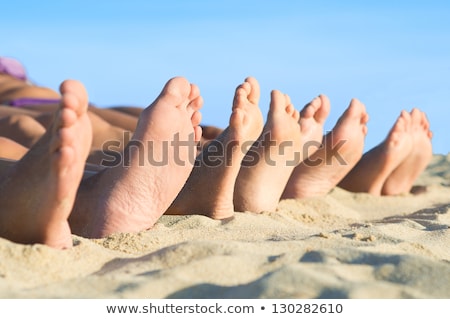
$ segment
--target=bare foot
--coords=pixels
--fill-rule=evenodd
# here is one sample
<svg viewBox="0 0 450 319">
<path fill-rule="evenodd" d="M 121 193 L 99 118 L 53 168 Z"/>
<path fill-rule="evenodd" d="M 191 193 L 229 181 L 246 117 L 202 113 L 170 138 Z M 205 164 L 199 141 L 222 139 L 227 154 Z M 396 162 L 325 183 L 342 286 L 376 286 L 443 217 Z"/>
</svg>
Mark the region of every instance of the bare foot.
<svg viewBox="0 0 450 319">
<path fill-rule="evenodd" d="M 432 147 L 431 140 L 432 134 L 429 127 L 429 123 L 426 114 L 417 109 L 413 109 L 411 112 L 411 133 L 412 145 L 411 150 L 407 156 L 403 160 L 394 170 L 389 176 L 383 186 L 381 193 L 383 195 L 396 195 L 410 192 L 414 182 L 427 166 L 432 158 Z"/>
<path fill-rule="evenodd" d="M 235 187 L 234 199 L 235 209 L 239 211 L 245 211 L 258 212 L 275 210 L 288 180 L 294 168 L 303 161 L 308 152 L 317 149 L 323 135 L 323 124 L 329 112 L 329 104 L 324 96 L 316 98 L 302 109 L 302 117 L 290 102 L 289 96 L 277 91 L 272 91 L 271 102 L 266 124 L 260 137 L 247 154 L 242 164 Z"/>
<path fill-rule="evenodd" d="M 366 153 L 354 168 L 346 176 L 339 185 L 342 188 L 354 192 L 364 192 L 376 195 L 381 195 L 383 186 L 389 176 L 394 170 L 406 157 L 412 151 L 411 124 L 411 117 L 408 112 L 402 111 L 385 140 L 381 143 Z"/>
<path fill-rule="evenodd" d="M 260 94 L 259 85 L 256 79 L 249 77 L 236 90 L 229 125 L 216 139 L 208 144 L 197 159 L 198 164 L 194 169 L 185 186 L 175 201 L 166 213 L 178 215 L 183 214 L 199 214 L 208 216 L 215 219 L 224 219 L 232 216 L 234 212 L 233 197 L 235 183 L 244 157 L 247 151 L 257 139 L 261 132 L 263 124 L 263 118 L 258 105 Z"/>
<path fill-rule="evenodd" d="M 151 228 L 173 201 L 191 173 L 195 158 L 196 146 L 201 136 L 201 129 L 199 125 L 201 118 L 199 111 L 203 103 L 198 87 L 189 83 L 186 79 L 178 77 L 168 81 L 157 99 L 141 113 L 137 127 L 130 141 L 123 152 L 123 158 L 119 158 L 118 165 L 107 168 L 101 172 L 83 180 L 70 222 L 75 233 L 88 237 L 101 237 L 120 232 L 137 232 Z"/>
<path fill-rule="evenodd" d="M 81 83 L 69 80 L 62 83 L 60 89 L 62 96 L 60 108 L 52 125 L 42 137 L 19 162 L 14 165 L 1 179 L 0 186 L 0 236 L 16 242 L 28 244 L 35 243 L 41 243 L 57 248 L 66 248 L 72 246 L 71 232 L 68 221 L 82 175 L 92 138 L 91 125 L 87 114 L 88 98 L 85 90 Z"/>
<path fill-rule="evenodd" d="M 339 119 L 332 131 L 323 137 L 323 146 L 295 168 L 285 188 L 282 198 L 304 198 L 325 195 L 336 186 L 361 158 L 364 144 L 364 140 L 367 133 L 367 125 L 368 117 L 364 105 L 354 98 L 347 109 Z"/>
</svg>

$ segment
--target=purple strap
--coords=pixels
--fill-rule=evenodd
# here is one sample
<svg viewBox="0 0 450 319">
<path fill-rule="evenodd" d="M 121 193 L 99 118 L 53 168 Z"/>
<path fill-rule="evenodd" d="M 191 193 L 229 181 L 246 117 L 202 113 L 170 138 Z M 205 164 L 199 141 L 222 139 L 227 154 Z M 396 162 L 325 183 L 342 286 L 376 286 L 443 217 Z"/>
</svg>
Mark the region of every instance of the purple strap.
<svg viewBox="0 0 450 319">
<path fill-rule="evenodd" d="M 56 104 L 60 102 L 60 99 L 54 99 L 34 98 L 19 98 L 8 102 L 7 104 L 11 106 L 17 107 L 30 106 L 35 105 Z"/>
<path fill-rule="evenodd" d="M 2 73 L 10 75 L 17 79 L 25 81 L 27 80 L 26 71 L 24 67 L 23 67 L 21 63 L 14 59 L 5 57 L 0 57 L 0 73 Z"/>
</svg>

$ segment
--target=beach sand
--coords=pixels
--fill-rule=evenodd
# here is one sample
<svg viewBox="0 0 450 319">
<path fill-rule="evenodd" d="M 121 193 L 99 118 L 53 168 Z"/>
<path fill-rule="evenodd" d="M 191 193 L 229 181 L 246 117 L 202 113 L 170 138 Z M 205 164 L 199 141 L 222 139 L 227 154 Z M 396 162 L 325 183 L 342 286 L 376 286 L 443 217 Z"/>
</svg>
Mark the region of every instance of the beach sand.
<svg viewBox="0 0 450 319">
<path fill-rule="evenodd" d="M 377 197 L 366 194 L 355 194 L 336 188 L 329 194 L 320 198 L 281 201 L 276 211 L 259 214 L 237 213 L 232 220 L 219 221 L 200 216 L 163 216 L 153 229 L 136 234 L 119 234 L 100 240 L 91 240 L 73 236 L 74 245 L 72 249 L 60 251 L 41 245 L 20 245 L 0 238 L 0 298 L 393 298 L 450 298 L 450 155 L 435 155 L 427 170 L 421 175 L 416 184 L 427 188 L 427 192 L 390 197 Z"/>
</svg>

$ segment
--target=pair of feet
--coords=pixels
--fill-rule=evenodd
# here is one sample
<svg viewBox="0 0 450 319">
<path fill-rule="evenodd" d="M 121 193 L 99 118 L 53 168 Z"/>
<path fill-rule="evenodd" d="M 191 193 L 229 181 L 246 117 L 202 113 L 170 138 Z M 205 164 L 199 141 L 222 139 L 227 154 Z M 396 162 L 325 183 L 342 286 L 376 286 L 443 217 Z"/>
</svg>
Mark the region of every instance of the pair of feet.
<svg viewBox="0 0 450 319">
<path fill-rule="evenodd" d="M 410 112 L 402 111 L 384 140 L 374 148 L 363 154 L 364 138 L 367 133 L 366 125 L 368 117 L 363 104 L 354 99 L 330 133 L 324 136 L 324 145 L 310 157 L 296 167 L 288 182 L 282 198 L 304 198 L 324 195 L 336 186 L 352 192 L 362 192 L 374 195 L 397 195 L 407 193 L 411 190 L 414 182 L 427 166 L 432 157 L 432 149 L 430 125 L 425 113 L 415 108 Z"/>
<path fill-rule="evenodd" d="M 425 113 L 414 107 L 411 112 L 402 111 L 384 141 L 363 155 L 363 157 L 339 184 L 340 187 L 353 192 L 364 192 L 376 195 L 397 195 L 410 192 L 411 188 L 418 177 L 427 166 L 432 157 L 432 150 L 430 125 Z"/>
</svg>

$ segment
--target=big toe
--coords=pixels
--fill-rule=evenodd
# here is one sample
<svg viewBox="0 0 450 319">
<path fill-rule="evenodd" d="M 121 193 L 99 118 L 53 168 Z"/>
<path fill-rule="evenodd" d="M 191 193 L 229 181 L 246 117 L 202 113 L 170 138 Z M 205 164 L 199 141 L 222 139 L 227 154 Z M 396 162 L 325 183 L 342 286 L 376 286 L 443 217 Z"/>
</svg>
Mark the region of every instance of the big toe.
<svg viewBox="0 0 450 319">
<path fill-rule="evenodd" d="M 61 83 L 59 90 L 62 96 L 73 96 L 63 103 L 64 108 L 68 108 L 74 110 L 77 114 L 79 116 L 87 111 L 88 105 L 89 100 L 87 91 L 84 85 L 80 82 L 76 80 L 66 80 Z"/>
<path fill-rule="evenodd" d="M 286 112 L 286 108 L 288 104 L 287 101 L 287 96 L 281 92 L 277 90 L 273 90 L 271 93 L 271 97 L 270 106 L 269 110 L 275 115 L 280 114 L 282 114 Z"/>
<path fill-rule="evenodd" d="M 250 84 L 251 89 L 248 95 L 248 100 L 253 104 L 258 104 L 260 97 L 260 89 L 258 81 L 255 78 L 251 77 L 247 77 L 245 80 L 245 82 Z"/>
<path fill-rule="evenodd" d="M 330 102 L 328 97 L 322 94 L 320 96 L 319 94 L 320 102 L 320 106 L 317 110 L 314 117 L 315 117 L 316 121 L 320 123 L 324 123 L 328 116 L 330 112 Z"/>
<path fill-rule="evenodd" d="M 187 100 L 191 93 L 191 85 L 187 79 L 183 77 L 174 77 L 167 82 L 164 87 L 159 97 L 161 99 L 170 100 L 170 104 L 171 103 L 175 105 L 179 105 L 183 103 L 183 102 Z"/>
</svg>

